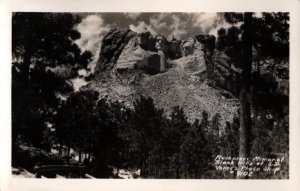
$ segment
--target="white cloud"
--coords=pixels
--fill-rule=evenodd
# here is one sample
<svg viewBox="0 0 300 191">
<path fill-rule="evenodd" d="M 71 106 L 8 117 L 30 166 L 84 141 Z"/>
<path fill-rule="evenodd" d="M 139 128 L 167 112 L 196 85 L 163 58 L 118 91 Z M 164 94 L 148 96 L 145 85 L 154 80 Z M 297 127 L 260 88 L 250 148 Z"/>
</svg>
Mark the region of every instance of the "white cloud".
<svg viewBox="0 0 300 191">
<path fill-rule="evenodd" d="M 201 13 L 197 14 L 193 14 L 193 17 L 194 25 L 197 26 L 201 27 L 204 30 L 202 31 L 206 31 L 208 30 L 214 26 L 217 21 L 218 23 L 221 19 L 218 15 L 217 13 Z"/>
<path fill-rule="evenodd" d="M 178 16 L 176 15 L 172 15 L 171 18 L 172 18 L 172 22 L 170 26 L 169 25 L 171 32 L 168 36 L 167 38 L 170 39 L 174 36 L 175 38 L 180 39 L 181 39 L 183 35 L 187 34 L 187 21 L 183 20 Z"/>
<path fill-rule="evenodd" d="M 189 14 L 181 13 L 160 13 L 156 14 L 149 19 L 150 24 L 157 33 L 160 34 L 163 32 L 167 37 L 170 41 L 173 35 L 178 39 L 186 38 L 192 34 L 196 35 L 198 33 L 217 35 L 217 31 L 222 27 L 225 28 L 229 28 L 231 25 L 226 22 L 222 14 L 218 13 L 187 13 Z"/>
<path fill-rule="evenodd" d="M 158 31 L 159 31 L 167 29 L 168 26 L 166 22 L 162 20 L 166 18 L 166 15 L 163 13 L 159 13 L 161 14 L 157 14 L 156 16 L 149 18 L 150 25 Z"/>
<path fill-rule="evenodd" d="M 95 65 L 95 63 L 98 59 L 102 41 L 103 37 L 110 29 L 110 25 L 105 25 L 104 22 L 103 18 L 99 15 L 89 15 L 83 19 L 76 27 L 77 29 L 81 34 L 81 38 L 75 41 L 75 43 L 80 47 L 81 51 L 85 51 L 86 50 L 91 51 L 94 57 L 93 61 L 89 64 L 89 66 L 92 70 L 93 72 Z"/>
<path fill-rule="evenodd" d="M 135 20 L 142 14 L 140 13 L 124 13 L 125 16 L 134 20 Z"/>
<path fill-rule="evenodd" d="M 256 18 L 262 18 L 263 17 L 263 13 L 261 12 L 255 12 L 254 15 Z"/>
<path fill-rule="evenodd" d="M 157 34 L 156 29 L 155 31 L 151 25 L 147 25 L 144 21 L 140 21 L 136 26 L 132 24 L 130 25 L 129 26 L 130 30 L 135 31 L 133 32 L 141 33 L 147 31 L 149 31 L 152 35 L 156 35 Z"/>
<path fill-rule="evenodd" d="M 97 15 L 90 15 L 85 18 L 76 26 L 77 30 L 81 33 L 81 38 L 77 40 L 76 39 L 76 44 L 80 47 L 82 51 L 88 50 L 95 54 L 100 47 L 103 36 L 109 31 L 110 27 L 109 25 L 104 25 L 104 21 L 101 16 Z"/>
<path fill-rule="evenodd" d="M 225 21 L 224 21 L 220 23 L 215 27 L 210 29 L 208 33 L 208 34 L 213 35 L 217 37 L 218 30 L 222 28 L 226 29 L 231 27 L 232 25 L 228 23 Z"/>
<path fill-rule="evenodd" d="M 192 20 L 195 27 L 197 27 L 201 28 L 204 34 L 209 34 L 217 36 L 217 31 L 221 28 L 229 28 L 231 25 L 224 20 L 223 14 L 213 13 L 199 13 L 195 14 L 192 14 Z"/>
<path fill-rule="evenodd" d="M 127 21 L 130 29 L 135 32 L 140 33 L 145 31 L 149 31 L 154 35 L 158 35 L 158 34 L 166 36 L 170 41 L 173 35 L 178 39 L 182 39 L 187 38 L 200 33 L 207 34 L 211 34 L 217 36 L 217 31 L 221 28 L 229 28 L 231 25 L 226 22 L 222 14 L 218 13 L 160 13 L 154 14 L 149 18 L 144 21 L 140 21 L 136 23 L 136 21 L 143 13 L 125 13 L 121 15 L 134 20 L 132 21 Z M 104 22 L 103 16 L 96 14 L 85 16 L 85 18 L 76 27 L 81 34 L 81 38 L 76 41 L 77 45 L 79 46 L 82 51 L 87 50 L 91 51 L 94 55 L 94 59 L 89 65 L 93 72 L 95 66 L 98 59 L 99 54 L 103 37 L 116 23 L 112 20 L 107 19 Z M 109 22 L 109 24 L 105 23 Z"/>
<path fill-rule="evenodd" d="M 158 31 L 157 33 L 164 35 L 169 39 L 171 39 L 174 34 L 175 39 L 176 38 L 181 39 L 183 35 L 187 34 L 187 22 L 186 20 L 182 20 L 178 15 L 178 14 L 163 13 L 159 13 L 150 18 L 149 19 L 150 25 L 155 29 L 153 30 Z"/>
</svg>

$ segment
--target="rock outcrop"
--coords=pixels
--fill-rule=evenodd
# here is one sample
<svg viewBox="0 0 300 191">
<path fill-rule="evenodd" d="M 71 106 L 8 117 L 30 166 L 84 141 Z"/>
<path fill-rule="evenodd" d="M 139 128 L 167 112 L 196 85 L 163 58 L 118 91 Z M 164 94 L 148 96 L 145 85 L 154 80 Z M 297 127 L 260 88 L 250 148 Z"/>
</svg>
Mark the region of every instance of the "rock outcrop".
<svg viewBox="0 0 300 191">
<path fill-rule="evenodd" d="M 113 29 L 107 33 L 103 39 L 102 44 L 101 50 L 99 55 L 99 59 L 95 70 L 97 77 L 102 72 L 112 71 L 122 73 L 127 70 L 143 70 L 150 74 L 154 74 L 165 71 L 167 67 L 167 62 L 166 64 L 168 48 L 168 43 L 166 39 L 160 36 L 154 36 L 146 31 L 138 34 L 129 30 L 121 30 Z"/>
<path fill-rule="evenodd" d="M 127 44 L 123 47 L 122 51 L 113 65 L 112 69 L 107 68 L 105 71 L 111 73 L 105 79 L 99 80 L 93 80 L 85 88 L 98 90 L 100 96 L 110 100 L 122 102 L 128 107 L 132 107 L 134 100 L 139 98 L 139 96 L 151 97 L 158 108 L 164 108 L 167 116 L 172 111 L 173 107 L 177 106 L 182 107 L 191 122 L 197 118 L 201 118 L 201 113 L 204 109 L 209 112 L 211 116 L 220 113 L 224 121 L 230 121 L 235 114 L 238 107 L 237 99 L 226 99 L 220 90 L 208 86 L 205 79 L 207 67 L 205 61 L 204 44 L 199 42 L 194 38 L 178 41 L 174 39 L 170 42 L 160 36 L 153 37 L 148 33 L 144 34 L 135 35 L 129 39 Z M 102 61 L 100 57 L 99 64 Z M 174 48 L 171 51 L 170 47 Z M 118 41 L 114 39 L 113 42 Z"/>
<path fill-rule="evenodd" d="M 231 121 L 239 106 L 238 96 L 241 83 L 241 69 L 236 68 L 228 56 L 222 51 L 215 49 L 215 37 L 211 35 L 196 35 L 196 37 L 185 40 L 176 40 L 174 37 L 170 42 L 161 36 L 153 36 L 148 32 L 144 32 L 139 34 L 129 31 L 111 30 L 104 38 L 97 66 L 99 74 L 95 73 L 95 80 L 93 80 L 86 86 L 82 89 L 96 89 L 100 94 L 100 96 L 110 100 L 122 102 L 128 107 L 132 107 L 134 101 L 141 96 L 150 97 L 153 99 L 156 106 L 165 110 L 167 116 L 174 106 L 182 107 L 190 121 L 200 117 L 202 111 L 205 110 L 209 112 L 211 116 L 220 113 L 222 117 L 222 125 L 227 121 Z M 272 91 L 279 92 L 278 87 L 280 87 L 280 91 L 287 94 L 285 81 L 283 79 L 278 85 L 277 89 Z"/>
<path fill-rule="evenodd" d="M 213 86 L 221 88 L 230 92 L 235 96 L 238 97 L 239 92 L 241 83 L 241 79 L 240 78 L 241 74 L 241 70 L 233 66 L 229 57 L 223 52 L 215 49 L 215 44 L 216 38 L 212 35 L 206 35 L 200 34 L 196 35 L 195 39 L 202 45 L 202 49 L 204 53 L 204 58 L 207 70 L 206 71 L 206 78 L 211 81 L 208 83 Z"/>
<path fill-rule="evenodd" d="M 122 30 L 112 29 L 105 35 L 102 41 L 102 44 L 99 56 L 99 61 L 98 59 L 96 67 L 94 72 L 98 73 L 101 71 L 113 68 L 124 48 L 127 44 L 131 38 L 137 35 L 138 34 L 134 32 L 128 29 L 129 30 Z"/>
<path fill-rule="evenodd" d="M 239 94 L 241 83 L 241 69 L 234 67 L 234 66 L 231 62 L 229 57 L 224 53 L 220 51 L 216 50 L 215 49 L 213 55 L 209 58 L 208 59 L 206 63 L 208 63 L 208 78 L 213 80 L 214 85 L 231 92 L 231 93 L 237 97 L 239 96 Z"/>
<path fill-rule="evenodd" d="M 209 86 L 205 81 L 204 75 L 206 70 L 206 66 L 204 58 L 204 53 L 202 50 L 202 44 L 196 41 L 195 40 L 193 48 L 193 54 L 187 55 L 175 60 L 169 61 L 171 66 L 166 72 L 144 78 L 139 81 L 139 83 L 134 86 L 135 91 L 140 95 L 149 96 L 154 99 L 154 103 L 159 107 L 165 109 L 167 115 L 171 113 L 173 106 L 179 106 L 183 108 L 190 121 L 192 121 L 197 118 L 201 118 L 201 111 L 205 110 L 209 113 L 211 117 L 218 113 L 220 113 L 222 117 L 222 123 L 233 118 L 238 107 L 238 103 L 236 99 L 227 99 L 223 96 L 221 91 Z"/>
<path fill-rule="evenodd" d="M 177 59 L 182 57 L 182 53 L 180 45 L 181 45 L 181 40 L 179 40 L 175 39 L 174 35 L 172 39 L 168 44 L 168 57 L 172 60 Z"/>
<path fill-rule="evenodd" d="M 116 62 L 114 70 L 115 70 L 120 73 L 120 74 L 125 72 L 123 71 L 134 70 L 142 70 L 149 74 L 156 74 L 165 70 L 166 66 L 166 61 L 165 54 L 163 50 L 164 49 L 157 49 L 158 45 L 157 47 L 154 43 L 154 50 L 150 51 L 150 48 L 152 48 L 152 44 L 148 41 L 144 39 L 143 38 L 142 40 L 140 36 L 134 36 L 128 43 L 125 47 L 121 54 Z M 150 47 L 146 46 L 150 44 Z"/>
<path fill-rule="evenodd" d="M 235 97 L 239 97 L 239 93 L 241 86 L 241 76 L 242 70 L 234 65 L 232 61 L 224 52 L 219 50 L 215 48 L 215 37 L 211 35 L 198 35 L 194 38 L 203 45 L 204 56 L 207 69 L 207 78 L 211 80 L 211 85 L 224 89 L 232 93 Z M 260 74 L 258 74 L 253 68 L 252 75 L 252 89 L 255 91 L 260 91 L 266 94 L 277 94 L 281 96 L 288 96 L 289 89 L 287 77 L 288 75 L 286 63 L 281 65 L 276 66 L 276 72 L 272 72 L 268 67 L 270 64 L 261 65 Z"/>
</svg>

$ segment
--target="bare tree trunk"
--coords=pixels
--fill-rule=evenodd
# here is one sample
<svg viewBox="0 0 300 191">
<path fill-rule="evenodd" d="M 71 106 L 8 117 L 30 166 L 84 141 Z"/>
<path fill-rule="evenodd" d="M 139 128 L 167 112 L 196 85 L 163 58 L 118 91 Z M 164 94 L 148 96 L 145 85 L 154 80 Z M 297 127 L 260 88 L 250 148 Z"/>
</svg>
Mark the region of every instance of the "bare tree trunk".
<svg viewBox="0 0 300 191">
<path fill-rule="evenodd" d="M 82 153 L 80 149 L 79 154 L 79 163 L 81 163 L 82 159 Z"/>
<path fill-rule="evenodd" d="M 70 151 L 71 147 L 70 149 L 70 144 L 68 144 L 67 153 L 67 162 L 68 166 L 70 162 Z"/>
<path fill-rule="evenodd" d="M 252 13 L 244 13 L 244 22 L 243 45 L 243 59 L 244 59 L 243 63 L 242 74 L 242 85 L 240 93 L 240 130 L 239 153 L 239 158 L 245 158 L 250 157 L 250 140 L 251 124 L 250 97 L 251 76 L 252 62 L 252 29 L 251 31 L 252 25 Z M 240 164 L 238 168 L 240 170 L 245 165 Z M 247 178 L 247 176 L 241 176 L 238 178 Z"/>
<path fill-rule="evenodd" d="M 28 85 L 29 81 L 29 77 L 30 69 L 31 59 L 33 54 L 31 50 L 29 49 L 31 48 L 27 48 L 25 51 L 24 55 L 22 68 L 24 71 L 24 80 L 27 84 L 25 85 Z"/>
<path fill-rule="evenodd" d="M 62 156 L 62 152 L 63 146 L 61 143 L 59 147 L 59 151 L 58 155 L 61 157 Z"/>
<path fill-rule="evenodd" d="M 91 155 L 91 143 L 89 143 L 88 150 L 88 160 L 90 163 Z"/>
</svg>

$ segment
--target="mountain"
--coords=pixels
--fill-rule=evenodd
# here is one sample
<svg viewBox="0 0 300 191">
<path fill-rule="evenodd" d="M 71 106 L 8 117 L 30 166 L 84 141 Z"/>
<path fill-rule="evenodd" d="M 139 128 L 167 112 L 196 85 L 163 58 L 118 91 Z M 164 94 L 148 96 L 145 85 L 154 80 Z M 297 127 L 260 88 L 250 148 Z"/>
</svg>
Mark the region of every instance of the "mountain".
<svg viewBox="0 0 300 191">
<path fill-rule="evenodd" d="M 221 114 L 221 123 L 223 124 L 227 121 L 232 121 L 233 116 L 237 115 L 237 111 L 239 107 L 238 93 L 239 89 L 241 70 L 232 65 L 229 57 L 224 53 L 215 49 L 215 37 L 210 35 L 197 35 L 196 37 L 185 40 L 178 40 L 174 38 L 170 41 L 166 40 L 163 36 L 152 36 L 149 31 L 138 34 L 129 30 L 121 30 L 113 29 L 104 36 L 98 62 L 95 69 L 95 76 L 88 85 L 82 87 L 82 90 L 96 89 L 102 98 L 123 103 L 128 107 L 132 107 L 134 100 L 139 98 L 139 96 L 152 97 L 156 106 L 165 110 L 165 114 L 168 116 L 174 106 L 179 106 L 183 108 L 185 113 L 190 121 L 201 118 L 201 113 L 204 109 L 209 113 L 211 117 L 218 113 Z"/>
</svg>

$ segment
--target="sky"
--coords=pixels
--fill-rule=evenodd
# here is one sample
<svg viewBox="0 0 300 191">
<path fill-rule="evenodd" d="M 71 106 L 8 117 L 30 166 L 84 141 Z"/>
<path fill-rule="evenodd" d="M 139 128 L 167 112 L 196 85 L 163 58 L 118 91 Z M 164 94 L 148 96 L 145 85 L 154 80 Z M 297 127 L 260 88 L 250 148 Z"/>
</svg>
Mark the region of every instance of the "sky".
<svg viewBox="0 0 300 191">
<path fill-rule="evenodd" d="M 81 34 L 81 38 L 76 42 L 82 50 L 89 50 L 94 54 L 99 50 L 103 36 L 112 28 L 126 29 L 128 28 L 136 32 L 140 32 L 145 30 L 145 28 L 154 35 L 164 35 L 169 40 L 171 40 L 173 35 L 177 39 L 186 39 L 200 33 L 205 34 L 211 34 L 216 35 L 218 29 L 222 27 L 227 28 L 231 26 L 224 20 L 223 13 L 81 13 L 82 21 L 76 27 Z"/>
<path fill-rule="evenodd" d="M 94 56 L 94 58 L 89 67 L 93 70 L 98 59 L 100 49 L 103 36 L 112 28 L 125 29 L 130 29 L 138 33 L 146 30 L 150 32 L 154 35 L 163 35 L 169 40 L 171 40 L 173 36 L 177 39 L 187 39 L 198 34 L 211 34 L 216 36 L 219 28 L 229 28 L 230 26 L 225 20 L 222 13 L 77 13 L 82 19 L 80 23 L 75 27 L 81 34 L 81 38 L 75 41 L 82 51 L 88 50 L 92 52 Z M 75 89 L 77 90 L 82 82 L 82 79 L 77 80 L 75 84 Z"/>
</svg>

